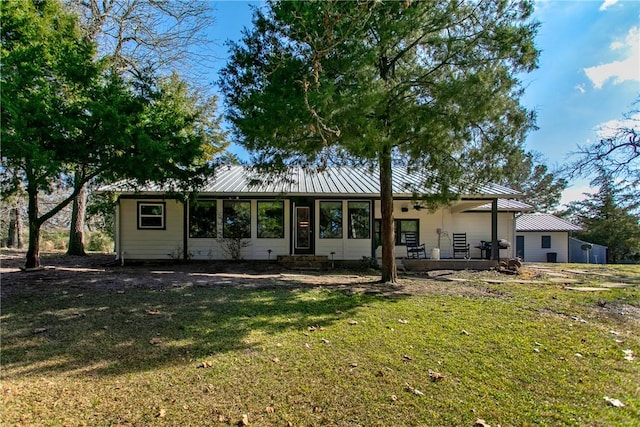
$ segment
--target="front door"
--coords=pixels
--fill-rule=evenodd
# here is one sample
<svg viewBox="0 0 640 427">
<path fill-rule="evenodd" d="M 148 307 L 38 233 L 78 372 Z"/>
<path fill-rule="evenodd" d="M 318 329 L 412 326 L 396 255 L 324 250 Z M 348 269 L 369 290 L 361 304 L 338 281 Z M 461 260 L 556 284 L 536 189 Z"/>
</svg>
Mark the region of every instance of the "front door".
<svg viewBox="0 0 640 427">
<path fill-rule="evenodd" d="M 524 236 L 520 235 L 521 236 L 516 236 L 516 257 L 520 258 L 523 260 L 525 259 L 524 246 Z"/>
<path fill-rule="evenodd" d="M 313 246 L 312 209 L 310 205 L 304 205 L 294 204 L 294 210 L 293 215 L 294 219 L 293 224 L 293 240 L 294 254 L 314 254 Z"/>
</svg>

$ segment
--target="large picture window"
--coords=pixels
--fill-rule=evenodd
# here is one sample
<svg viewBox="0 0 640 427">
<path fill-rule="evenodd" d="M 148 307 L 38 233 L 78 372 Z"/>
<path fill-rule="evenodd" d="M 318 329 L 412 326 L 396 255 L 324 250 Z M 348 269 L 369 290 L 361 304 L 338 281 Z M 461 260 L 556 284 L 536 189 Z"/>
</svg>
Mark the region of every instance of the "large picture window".
<svg viewBox="0 0 640 427">
<path fill-rule="evenodd" d="M 284 238 L 284 203 L 281 201 L 257 201 L 257 238 Z"/>
<path fill-rule="evenodd" d="M 395 236 L 394 234 L 395 245 L 398 246 L 406 245 L 406 232 L 412 232 L 419 236 L 419 220 L 415 219 L 402 219 L 400 220 L 395 220 L 394 225 Z M 377 246 L 381 245 L 382 240 L 381 235 L 381 220 L 377 219 L 376 218 L 374 232 Z"/>
<path fill-rule="evenodd" d="M 189 210 L 189 236 L 192 238 L 215 238 L 217 234 L 217 218 L 216 201 L 213 200 L 209 201 L 199 201 L 190 205 Z"/>
<path fill-rule="evenodd" d="M 251 201 L 225 200 L 223 203 L 223 238 L 251 238 Z"/>
<path fill-rule="evenodd" d="M 138 229 L 165 229 L 165 202 L 138 202 L 137 208 L 138 216 Z"/>
<path fill-rule="evenodd" d="M 370 239 L 370 203 L 366 201 L 360 202 L 350 201 L 348 204 L 348 238 L 353 239 Z"/>
<path fill-rule="evenodd" d="M 343 216 L 342 211 L 342 202 L 338 201 L 337 202 L 329 201 L 320 201 L 320 235 L 319 237 L 323 239 L 342 238 L 342 220 Z"/>
</svg>

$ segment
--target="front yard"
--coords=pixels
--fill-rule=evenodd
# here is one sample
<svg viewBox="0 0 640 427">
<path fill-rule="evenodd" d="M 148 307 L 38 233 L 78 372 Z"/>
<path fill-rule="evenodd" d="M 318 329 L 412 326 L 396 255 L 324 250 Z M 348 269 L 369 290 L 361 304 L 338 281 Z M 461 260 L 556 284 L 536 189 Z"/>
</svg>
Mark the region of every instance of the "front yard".
<svg viewBox="0 0 640 427">
<path fill-rule="evenodd" d="M 459 272 L 441 276 L 405 275 L 395 287 L 378 285 L 376 275 L 341 272 L 303 274 L 273 268 L 210 264 L 103 267 L 105 257 L 52 258 L 42 263 L 53 267 L 34 273 L 19 272 L 5 253 L 2 262 L 2 369 L 1 373 L 2 425 L 156 425 L 357 426 L 474 425 L 479 418 L 489 425 L 636 425 L 640 417 L 640 272 L 639 266 L 527 265 L 523 276 L 506 276 L 493 272 Z M 617 399 L 624 407 L 615 406 L 604 398 Z"/>
</svg>

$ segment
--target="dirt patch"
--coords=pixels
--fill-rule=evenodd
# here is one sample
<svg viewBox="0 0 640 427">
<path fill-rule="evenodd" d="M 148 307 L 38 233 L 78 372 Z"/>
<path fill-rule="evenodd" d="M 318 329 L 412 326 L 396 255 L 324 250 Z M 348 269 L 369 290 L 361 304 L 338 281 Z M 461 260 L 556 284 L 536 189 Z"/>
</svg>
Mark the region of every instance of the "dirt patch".
<svg viewBox="0 0 640 427">
<path fill-rule="evenodd" d="M 114 259 L 114 255 L 94 254 L 83 257 L 66 256 L 60 253 L 46 253 L 41 256 L 42 271 L 22 272 L 19 268 L 24 265 L 24 252 L 3 252 L 0 259 L 0 272 L 2 279 L 1 295 L 4 299 L 16 293 L 44 295 L 62 292 L 73 292 L 80 293 L 92 290 L 116 292 L 134 288 L 154 288 L 161 289 L 187 286 L 210 287 L 227 287 L 252 289 L 278 287 L 302 288 L 307 287 L 322 287 L 343 292 L 377 294 L 385 296 L 420 295 L 432 294 L 449 295 L 487 296 L 496 297 L 500 295 L 481 282 L 480 278 L 497 278 L 503 276 L 496 272 L 449 271 L 442 275 L 435 274 L 402 274 L 397 284 L 380 283 L 377 271 L 359 272 L 340 270 L 329 272 L 300 272 L 291 270 L 274 263 L 194 262 L 190 263 L 154 262 L 120 266 Z"/>
</svg>

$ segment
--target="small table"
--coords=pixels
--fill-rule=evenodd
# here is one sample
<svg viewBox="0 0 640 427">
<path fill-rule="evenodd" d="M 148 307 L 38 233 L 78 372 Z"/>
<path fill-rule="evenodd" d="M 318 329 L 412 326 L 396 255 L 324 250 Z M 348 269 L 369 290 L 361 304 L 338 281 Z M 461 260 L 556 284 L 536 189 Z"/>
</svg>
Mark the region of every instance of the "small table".
<svg viewBox="0 0 640 427">
<path fill-rule="evenodd" d="M 479 245 L 474 246 L 475 248 L 480 249 L 481 253 L 481 259 L 491 259 L 492 246 L 491 242 L 481 241 L 481 244 Z"/>
</svg>

